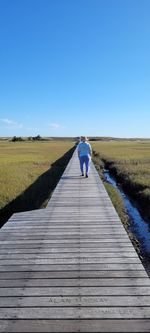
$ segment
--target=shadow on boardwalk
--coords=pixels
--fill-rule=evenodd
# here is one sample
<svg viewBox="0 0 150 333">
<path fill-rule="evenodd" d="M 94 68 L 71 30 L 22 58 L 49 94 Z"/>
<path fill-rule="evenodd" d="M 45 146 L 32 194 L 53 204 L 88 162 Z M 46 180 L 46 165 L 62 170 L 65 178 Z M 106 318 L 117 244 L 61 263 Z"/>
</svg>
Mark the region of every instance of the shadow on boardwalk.
<svg viewBox="0 0 150 333">
<path fill-rule="evenodd" d="M 2 227 L 7 221 L 11 216 L 13 213 L 32 210 L 41 208 L 46 206 L 47 203 L 51 196 L 53 191 L 57 184 L 67 165 L 76 147 L 75 145 L 73 148 L 72 148 L 60 158 L 53 163 L 49 169 L 37 178 L 35 182 L 28 187 L 28 188 L 12 201 L 3 208 L 0 211 L 0 227 Z"/>
</svg>

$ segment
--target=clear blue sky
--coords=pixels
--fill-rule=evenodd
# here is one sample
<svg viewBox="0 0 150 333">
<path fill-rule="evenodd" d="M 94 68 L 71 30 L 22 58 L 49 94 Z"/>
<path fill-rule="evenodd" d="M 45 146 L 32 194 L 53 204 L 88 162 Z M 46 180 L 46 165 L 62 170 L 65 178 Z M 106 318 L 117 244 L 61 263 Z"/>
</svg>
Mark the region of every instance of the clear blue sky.
<svg viewBox="0 0 150 333">
<path fill-rule="evenodd" d="M 74 136 L 83 135 L 123 137 L 150 137 L 150 0 L 0 0 L 0 136 L 33 136 L 39 134 L 43 136 Z"/>
</svg>

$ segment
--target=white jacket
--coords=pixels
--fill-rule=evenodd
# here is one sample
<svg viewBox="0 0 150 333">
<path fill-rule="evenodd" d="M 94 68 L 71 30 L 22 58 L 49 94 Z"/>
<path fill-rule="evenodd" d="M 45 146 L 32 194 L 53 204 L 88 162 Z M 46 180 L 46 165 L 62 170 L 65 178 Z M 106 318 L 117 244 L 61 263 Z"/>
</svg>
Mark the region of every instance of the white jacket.
<svg viewBox="0 0 150 333">
<path fill-rule="evenodd" d="M 77 150 L 78 148 L 78 153 L 79 157 L 82 156 L 87 156 L 85 155 L 91 156 L 92 152 L 92 150 L 91 145 L 87 142 L 80 142 L 78 145 Z"/>
</svg>

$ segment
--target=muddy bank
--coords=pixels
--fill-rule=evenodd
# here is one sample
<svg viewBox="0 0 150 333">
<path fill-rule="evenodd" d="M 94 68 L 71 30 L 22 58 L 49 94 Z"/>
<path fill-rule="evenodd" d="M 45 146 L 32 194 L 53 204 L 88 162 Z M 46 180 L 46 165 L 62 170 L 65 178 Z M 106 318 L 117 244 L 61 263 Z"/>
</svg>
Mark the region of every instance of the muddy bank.
<svg viewBox="0 0 150 333">
<path fill-rule="evenodd" d="M 72 148 L 60 158 L 54 162 L 48 170 L 36 179 L 36 181 L 32 184 L 20 195 L 0 210 L 0 227 L 2 227 L 7 221 L 11 216 L 13 214 L 19 212 L 27 211 L 46 207 L 47 203 L 51 196 L 53 191 L 57 184 L 67 165 L 76 147 L 75 145 L 73 148 Z"/>
</svg>

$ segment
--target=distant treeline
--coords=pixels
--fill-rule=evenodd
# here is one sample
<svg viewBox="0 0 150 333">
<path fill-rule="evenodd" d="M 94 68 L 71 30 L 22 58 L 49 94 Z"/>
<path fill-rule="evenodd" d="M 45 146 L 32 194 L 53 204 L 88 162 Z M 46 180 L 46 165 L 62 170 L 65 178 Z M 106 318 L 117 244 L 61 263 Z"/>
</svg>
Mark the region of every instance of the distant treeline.
<svg viewBox="0 0 150 333">
<path fill-rule="evenodd" d="M 18 137 L 16 136 L 12 137 L 10 141 L 14 142 L 19 141 L 27 141 L 25 140 L 32 141 L 40 141 L 45 140 L 47 139 L 43 138 L 39 135 L 35 136 L 32 137 L 32 136 L 26 138 Z"/>
<path fill-rule="evenodd" d="M 11 142 L 22 141 L 44 141 L 57 140 L 64 141 L 66 140 L 79 142 L 80 138 L 80 136 L 76 137 L 42 137 L 42 136 L 38 134 L 37 136 L 21 137 L 22 136 L 4 137 L 0 137 L 0 140 L 13 141 Z M 130 138 L 104 137 L 92 136 L 88 136 L 88 140 L 91 141 L 149 141 L 150 139 L 150 138 Z"/>
<path fill-rule="evenodd" d="M 77 139 L 78 138 L 70 137 L 43 137 L 39 135 L 35 136 L 23 137 L 18 136 L 14 136 L 11 138 L 0 138 L 2 140 L 8 140 L 13 142 L 22 141 L 49 141 L 53 140 L 57 141 L 55 140 L 64 141 L 68 140 L 71 141 L 76 141 Z"/>
</svg>

